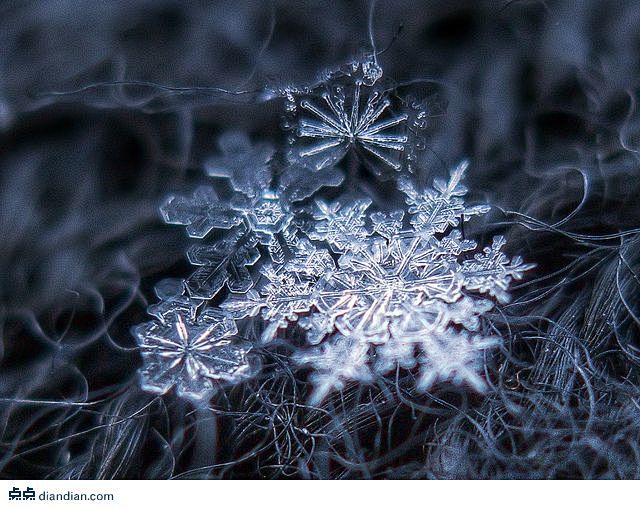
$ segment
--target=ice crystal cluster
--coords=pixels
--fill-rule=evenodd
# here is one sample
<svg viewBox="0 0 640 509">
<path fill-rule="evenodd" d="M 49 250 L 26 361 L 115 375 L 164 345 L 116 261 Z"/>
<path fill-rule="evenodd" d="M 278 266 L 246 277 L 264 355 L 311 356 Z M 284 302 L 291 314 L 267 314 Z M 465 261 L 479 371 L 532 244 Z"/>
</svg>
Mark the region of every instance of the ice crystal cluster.
<svg viewBox="0 0 640 509">
<path fill-rule="evenodd" d="M 311 404 L 320 404 L 330 392 L 341 389 L 349 382 L 368 383 L 402 369 L 415 373 L 417 391 L 427 391 L 439 381 L 483 391 L 488 387 L 482 372 L 486 352 L 501 345 L 501 337 L 487 332 L 486 315 L 496 304 L 509 301 L 509 285 L 531 267 L 518 257 L 509 259 L 502 251 L 506 239 L 498 236 L 483 250 L 463 235 L 463 223 L 490 210 L 487 205 L 465 205 L 466 189 L 462 182 L 468 162 L 461 162 L 446 179 L 435 178 L 430 186 L 422 188 L 412 174 L 420 125 L 427 112 L 411 111 L 381 83 L 382 71 L 372 59 L 366 59 L 325 75 L 318 85 L 283 90 L 289 138 L 287 147 L 279 152 L 264 142 L 253 144 L 243 133 L 231 132 L 220 137 L 217 155 L 206 162 L 205 171 L 211 178 L 229 181 L 232 197 L 221 199 L 210 184 L 196 189 L 191 196 L 170 196 L 160 209 L 165 222 L 185 226 L 188 236 L 200 240 L 186 254 L 196 269 L 185 281 L 162 281 L 155 290 L 161 301 L 148 309 L 154 320 L 133 328 L 144 360 L 140 372 L 143 389 L 162 394 L 174 387 L 178 395 L 201 402 L 223 383 L 237 383 L 255 374 L 259 368 L 255 346 L 266 349 L 293 336 L 304 339 L 292 342 L 291 364 L 310 368 Z M 406 204 L 399 210 L 377 210 L 365 194 L 344 193 L 331 200 L 321 197 L 323 188 L 342 186 L 345 178 L 339 164 L 349 154 L 379 179 L 395 178 L 397 191 Z M 238 339 L 236 323 L 255 319 L 262 324 L 261 338 Z"/>
</svg>

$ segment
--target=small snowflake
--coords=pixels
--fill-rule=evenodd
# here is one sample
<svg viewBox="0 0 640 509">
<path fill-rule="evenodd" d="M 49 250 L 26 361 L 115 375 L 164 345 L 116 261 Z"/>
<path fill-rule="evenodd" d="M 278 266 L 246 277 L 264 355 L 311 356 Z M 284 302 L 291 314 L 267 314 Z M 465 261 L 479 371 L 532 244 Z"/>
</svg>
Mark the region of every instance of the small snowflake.
<svg viewBox="0 0 640 509">
<path fill-rule="evenodd" d="M 293 358 L 298 364 L 311 367 L 313 371 L 309 379 L 315 387 L 309 398 L 309 405 L 316 405 L 322 402 L 330 392 L 343 389 L 348 381 L 357 380 L 363 383 L 367 383 L 373 380 L 373 373 L 368 365 L 369 357 L 369 346 L 347 338 L 336 336 L 332 340 L 312 349 L 298 352 Z"/>
<path fill-rule="evenodd" d="M 186 279 L 186 286 L 192 298 L 205 300 L 212 299 L 225 285 L 233 292 L 245 293 L 255 284 L 247 267 L 253 266 L 263 256 L 257 245 L 266 246 L 272 263 L 284 263 L 287 252 L 294 248 L 297 241 L 292 207 L 294 203 L 306 199 L 325 186 L 338 186 L 344 178 L 340 170 L 329 168 L 319 175 L 300 165 L 286 166 L 279 175 L 273 168 L 274 150 L 267 144 L 252 144 L 246 135 L 236 132 L 227 132 L 220 137 L 219 146 L 221 154 L 206 161 L 206 170 L 209 175 L 229 179 L 234 191 L 230 199 L 221 199 L 211 186 L 199 186 L 191 196 L 170 196 L 161 207 L 162 216 L 166 223 L 184 225 L 190 238 L 203 239 L 217 231 L 223 230 L 222 236 L 191 247 L 187 254 L 189 261 L 198 267 L 194 273 Z"/>
<path fill-rule="evenodd" d="M 261 226 L 266 227 L 272 227 L 278 224 L 281 219 L 285 217 L 285 213 L 278 200 L 273 198 L 267 202 L 266 200 L 252 211 L 252 215 L 255 219 L 254 224 L 255 224 L 254 228 L 256 229 Z"/>
<path fill-rule="evenodd" d="M 465 331 L 459 332 L 452 329 L 448 329 L 438 334 L 433 334 L 428 341 L 422 341 L 421 345 L 425 355 L 421 358 L 421 373 L 417 386 L 420 391 L 428 391 L 436 382 L 449 380 L 456 384 L 467 383 L 478 392 L 484 392 L 487 388 L 487 382 L 477 373 L 483 365 L 483 352 L 501 345 L 501 339 L 497 337 L 486 337 L 479 335 L 471 335 Z"/>
<path fill-rule="evenodd" d="M 388 92 L 375 84 L 382 75 L 381 69 L 369 61 L 355 63 L 335 73 L 327 73 L 322 84 L 303 97 L 291 96 L 294 103 L 287 108 L 296 114 L 294 138 L 290 141 L 293 146 L 289 155 L 292 162 L 305 164 L 316 171 L 331 167 L 343 158 L 353 147 L 378 176 L 382 176 L 386 169 L 399 170 L 408 139 L 406 121 L 408 117 L 406 113 L 395 113 L 391 111 L 391 100 Z"/>
<path fill-rule="evenodd" d="M 217 310 L 208 309 L 196 317 L 193 309 L 189 311 L 180 303 L 166 301 L 164 310 L 159 319 L 136 326 L 132 331 L 139 344 L 144 364 L 140 370 L 141 385 L 144 390 L 159 394 L 164 394 L 174 387 L 178 396 L 197 402 L 211 396 L 221 381 L 236 383 L 248 377 L 250 373 L 250 365 L 247 357 L 250 347 L 247 343 L 232 340 L 230 336 L 237 332 L 235 322 L 227 315 Z"/>
</svg>

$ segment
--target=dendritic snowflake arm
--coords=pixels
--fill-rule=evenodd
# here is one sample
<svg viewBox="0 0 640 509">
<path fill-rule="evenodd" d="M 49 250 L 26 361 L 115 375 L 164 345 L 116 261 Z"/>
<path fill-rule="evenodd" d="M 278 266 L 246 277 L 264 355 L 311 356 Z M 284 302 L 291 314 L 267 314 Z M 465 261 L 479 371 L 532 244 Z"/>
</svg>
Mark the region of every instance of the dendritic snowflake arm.
<svg viewBox="0 0 640 509">
<path fill-rule="evenodd" d="M 207 399 L 216 391 L 220 381 L 237 383 L 251 376 L 251 365 L 248 358 L 248 353 L 251 348 L 248 343 L 230 338 L 237 332 L 234 320 L 228 315 L 218 310 L 208 309 L 202 312 L 196 317 L 194 313 L 185 311 L 180 305 L 169 305 L 159 319 L 141 324 L 132 329 L 141 351 L 143 365 L 139 371 L 141 386 L 144 390 L 158 394 L 164 394 L 174 387 L 178 396 L 197 402 Z"/>
<path fill-rule="evenodd" d="M 436 178 L 432 189 L 427 189 L 422 193 L 418 192 L 409 179 L 405 177 L 399 179 L 398 184 L 399 188 L 406 196 L 406 201 L 409 206 L 408 210 L 411 215 L 411 223 L 417 232 L 428 235 L 445 232 L 449 227 L 457 227 L 461 220 L 467 221 L 473 216 L 483 214 L 490 210 L 489 205 L 466 206 L 463 197 L 467 192 L 467 188 L 460 183 L 468 166 L 468 161 L 464 161 L 451 171 L 450 178 L 448 182 Z"/>
<path fill-rule="evenodd" d="M 195 190 L 192 197 L 170 196 L 162 206 L 161 211 L 164 221 L 171 224 L 185 225 L 189 236 L 195 238 L 203 238 L 214 229 L 228 229 L 239 224 L 243 220 L 240 215 L 226 204 L 219 201 L 218 197 L 212 187 L 202 186 Z"/>
<path fill-rule="evenodd" d="M 520 257 L 514 257 L 511 261 L 501 250 L 507 240 L 501 236 L 496 236 L 493 240 L 491 247 L 484 248 L 482 253 L 476 254 L 473 259 L 464 261 L 462 267 L 462 274 L 464 278 L 464 285 L 467 289 L 489 294 L 503 303 L 510 302 L 510 297 L 508 290 L 511 281 L 522 279 L 524 272 L 533 269 L 536 264 L 525 264 Z"/>
<path fill-rule="evenodd" d="M 249 316 L 256 316 L 259 312 L 267 324 L 261 336 L 261 342 L 270 343 L 276 336 L 279 330 L 288 326 L 289 322 L 295 322 L 301 314 L 307 313 L 313 306 L 313 300 L 312 289 L 305 281 L 300 279 L 299 275 L 291 276 L 291 281 L 281 285 L 277 278 L 288 278 L 289 275 L 272 274 L 265 276 L 274 278 L 263 287 L 260 293 L 252 291 L 245 297 L 238 295 L 231 295 L 220 307 L 229 312 L 237 319 Z"/>
<path fill-rule="evenodd" d="M 404 214 L 404 211 L 399 210 L 387 214 L 380 212 L 375 212 L 370 215 L 371 221 L 373 225 L 373 231 L 385 238 L 390 239 L 397 235 L 401 231 Z"/>
<path fill-rule="evenodd" d="M 333 269 L 334 265 L 333 259 L 326 250 L 317 249 L 307 241 L 303 241 L 298 244 L 295 256 L 284 265 L 267 265 L 261 270 L 262 274 L 259 291 L 251 291 L 246 296 L 238 295 L 233 295 L 220 306 L 231 313 L 234 317 L 239 318 L 261 314 L 268 324 L 262 336 L 262 342 L 272 341 L 279 329 L 286 327 L 291 322 L 297 321 L 299 316 L 310 311 L 315 304 L 315 286 L 320 277 Z"/>
<path fill-rule="evenodd" d="M 296 353 L 294 359 L 298 364 L 310 367 L 312 371 L 310 380 L 314 387 L 309 399 L 309 405 L 317 405 L 323 401 L 329 393 L 335 390 L 342 390 L 348 381 L 356 381 L 367 384 L 373 380 L 373 373 L 368 365 L 369 357 L 369 345 L 347 338 L 338 335 L 320 346 Z"/>
<path fill-rule="evenodd" d="M 246 293 L 253 285 L 253 281 L 247 267 L 251 266 L 261 257 L 257 247 L 257 237 L 245 227 L 234 229 L 221 239 L 213 243 L 193 246 L 187 253 L 190 262 L 199 267 L 193 274 L 186 279 L 185 283 L 192 298 L 201 299 L 212 299 L 225 284 L 232 291 L 238 293 Z"/>
<path fill-rule="evenodd" d="M 274 149 L 269 145 L 265 143 L 252 144 L 245 133 L 234 131 L 222 134 L 218 141 L 220 155 L 208 159 L 205 164 L 205 171 L 209 176 L 220 177 L 229 179 L 234 190 L 251 198 L 255 197 L 270 186 L 272 175 L 270 165 L 271 160 L 274 154 Z"/>
<path fill-rule="evenodd" d="M 327 242 L 336 253 L 342 253 L 348 250 L 357 249 L 358 245 L 369 235 L 365 226 L 365 212 L 372 202 L 367 198 L 358 198 L 350 202 L 346 199 L 339 200 L 332 203 L 319 199 L 315 201 L 316 208 L 313 212 L 314 223 L 307 233 L 310 239 L 323 241 Z"/>
<path fill-rule="evenodd" d="M 275 191 L 266 190 L 254 199 L 242 199 L 233 201 L 233 208 L 243 215 L 245 219 L 245 225 L 254 233 L 258 243 L 267 247 L 272 263 L 285 263 L 285 248 L 291 243 L 291 239 L 296 236 L 296 227 L 293 223 L 294 215 L 288 203 Z"/>
</svg>

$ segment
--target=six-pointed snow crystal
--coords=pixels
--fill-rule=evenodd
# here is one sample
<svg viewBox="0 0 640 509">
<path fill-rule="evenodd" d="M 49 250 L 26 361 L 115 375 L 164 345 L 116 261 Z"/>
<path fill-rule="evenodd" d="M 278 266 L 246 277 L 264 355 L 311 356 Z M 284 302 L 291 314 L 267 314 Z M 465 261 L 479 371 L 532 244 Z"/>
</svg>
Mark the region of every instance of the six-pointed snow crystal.
<svg viewBox="0 0 640 509">
<path fill-rule="evenodd" d="M 302 164 L 316 171 L 324 170 L 336 164 L 351 150 L 355 150 L 366 165 L 377 175 L 382 177 L 401 169 L 409 138 L 406 113 L 394 111 L 389 91 L 378 84 L 383 71 L 374 62 L 364 60 L 351 65 L 328 75 L 326 80 L 305 94 L 286 94 L 290 103 L 286 109 L 293 114 L 291 148 L 288 155 L 291 162 Z"/>
<path fill-rule="evenodd" d="M 178 395 L 193 401 L 199 401 L 211 395 L 221 382 L 236 383 L 247 378 L 250 374 L 250 366 L 247 355 L 251 347 L 249 343 L 231 338 L 238 331 L 232 318 L 219 310 L 209 309 L 197 314 L 195 309 L 186 298 L 171 298 L 149 308 L 149 312 L 158 318 L 156 320 L 140 324 L 132 330 L 139 343 L 144 364 L 140 371 L 141 385 L 146 391 L 164 394 L 174 387 Z"/>
<path fill-rule="evenodd" d="M 211 235 L 219 235 L 215 240 L 194 245 L 187 253 L 188 260 L 198 268 L 185 282 L 192 299 L 212 300 L 225 286 L 232 292 L 246 292 L 255 284 L 249 270 L 262 257 L 258 245 L 266 246 L 271 261 L 281 264 L 295 233 L 292 208 L 296 202 L 302 201 L 326 186 L 337 186 L 343 182 L 342 172 L 333 168 L 318 174 L 300 165 L 287 167 L 286 172 L 277 175 L 273 167 L 274 149 L 265 143 L 253 145 L 245 135 L 235 132 L 223 134 L 219 147 L 222 154 L 209 159 L 206 164 L 207 175 L 228 179 L 234 191 L 232 199 L 221 199 L 211 186 L 204 185 L 197 188 L 191 196 L 170 195 L 160 209 L 166 223 L 185 225 L 189 236 L 196 239 L 204 239 Z"/>
<path fill-rule="evenodd" d="M 503 342 L 489 325 L 487 315 L 497 302 L 509 302 L 509 285 L 532 267 L 517 257 L 510 259 L 502 251 L 506 239 L 497 235 L 490 246 L 479 250 L 475 241 L 464 238 L 461 224 L 490 210 L 487 205 L 467 205 L 464 200 L 467 190 L 462 182 L 468 163 L 464 161 L 453 169 L 447 179 L 435 178 L 431 186 L 420 186 L 409 170 L 397 179 L 397 193 L 405 199 L 404 210 L 377 210 L 369 196 L 348 193 L 331 200 L 313 196 L 324 187 L 341 185 L 344 173 L 335 166 L 352 148 L 377 176 L 407 168 L 406 152 L 410 147 L 406 113 L 393 111 L 390 90 L 379 87 L 382 71 L 373 60 L 358 61 L 339 72 L 329 73 L 320 85 L 287 94 L 287 110 L 295 116 L 293 136 L 285 153 L 279 154 L 267 143 L 252 144 L 246 135 L 228 132 L 220 139 L 219 154 L 206 161 L 206 172 L 211 177 L 228 179 L 233 196 L 222 200 L 211 186 L 201 186 L 189 197 L 171 196 L 161 208 L 165 222 L 184 225 L 190 237 L 203 240 L 188 250 L 187 257 L 198 269 L 182 282 L 162 281 L 155 290 L 161 301 L 148 309 L 157 319 L 134 328 L 145 363 L 140 371 L 144 389 L 163 394 L 175 385 L 177 394 L 197 402 L 214 392 L 217 381 L 240 382 L 249 377 L 248 343 L 231 339 L 239 320 L 260 320 L 262 344 L 268 345 L 283 339 L 292 328 L 306 343 L 293 345 L 292 362 L 310 369 L 311 404 L 320 404 L 332 391 L 341 390 L 350 382 L 366 384 L 401 369 L 415 372 L 416 390 L 424 392 L 441 383 L 464 385 L 481 392 L 489 387 L 483 372 L 487 355 Z M 222 291 L 222 299 L 217 309 L 206 305 Z"/>
</svg>

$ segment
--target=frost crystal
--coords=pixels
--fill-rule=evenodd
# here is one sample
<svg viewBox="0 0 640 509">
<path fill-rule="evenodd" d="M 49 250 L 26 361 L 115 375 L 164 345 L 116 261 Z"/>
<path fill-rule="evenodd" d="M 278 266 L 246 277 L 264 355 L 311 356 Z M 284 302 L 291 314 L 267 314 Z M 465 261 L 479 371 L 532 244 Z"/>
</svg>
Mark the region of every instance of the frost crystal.
<svg viewBox="0 0 640 509">
<path fill-rule="evenodd" d="M 250 344 L 230 338 L 237 332 L 235 323 L 231 317 L 219 310 L 207 309 L 198 314 L 196 308 L 188 298 L 179 296 L 170 298 L 150 307 L 149 312 L 158 319 L 133 327 L 132 333 L 137 339 L 141 350 L 143 365 L 139 371 L 142 389 L 163 395 L 174 386 L 178 395 L 196 402 L 211 396 L 220 382 L 236 383 L 250 376 L 250 366 L 247 355 L 250 349 Z"/>
<path fill-rule="evenodd" d="M 382 69 L 371 61 L 355 62 L 337 72 L 329 73 L 321 83 L 304 94 L 288 94 L 289 104 L 287 108 L 293 117 L 291 124 L 293 132 L 289 157 L 293 163 L 304 165 L 318 172 L 339 162 L 353 148 L 364 162 L 379 176 L 385 176 L 389 170 L 400 170 L 409 137 L 407 127 L 407 114 L 393 111 L 390 93 L 376 83 L 382 75 Z"/>
</svg>

